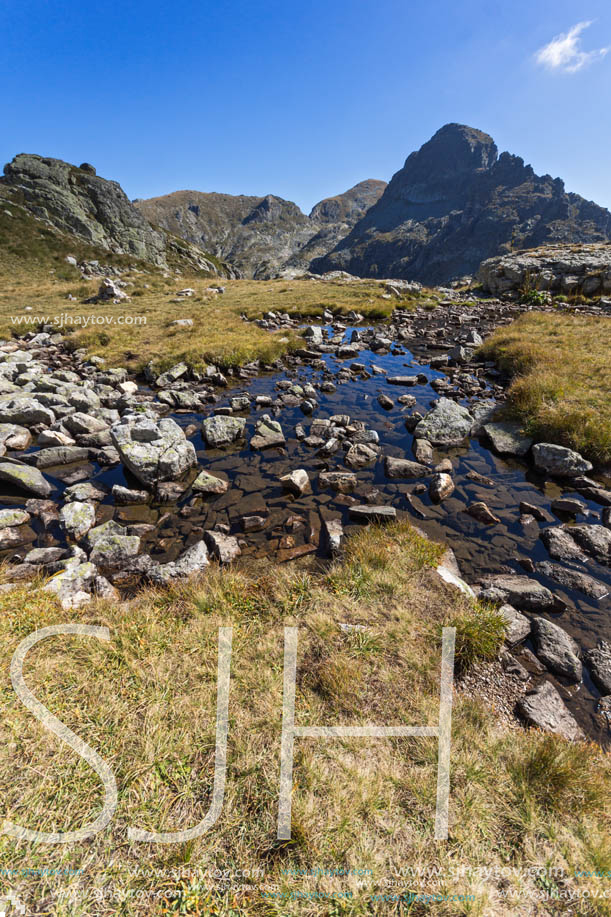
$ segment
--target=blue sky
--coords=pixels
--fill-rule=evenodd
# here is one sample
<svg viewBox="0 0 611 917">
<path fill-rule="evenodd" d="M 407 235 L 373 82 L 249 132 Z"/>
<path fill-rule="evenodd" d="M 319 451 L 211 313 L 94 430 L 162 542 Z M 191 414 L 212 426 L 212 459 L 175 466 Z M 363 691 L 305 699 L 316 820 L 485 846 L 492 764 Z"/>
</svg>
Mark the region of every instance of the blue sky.
<svg viewBox="0 0 611 917">
<path fill-rule="evenodd" d="M 91 161 L 102 176 L 118 180 L 130 197 L 150 197 L 183 188 L 262 195 L 270 192 L 295 201 L 307 212 L 317 200 L 342 191 L 364 178 L 390 178 L 409 154 L 449 120 L 466 123 L 491 133 L 500 149 L 520 154 L 539 172 L 562 177 L 570 189 L 611 208 L 611 121 L 608 117 L 611 82 L 611 5 L 608 0 L 514 0 L 506 5 L 483 0 L 323 0 L 296 3 L 291 0 L 164 0 L 0 0 L 2 29 L 0 158 L 4 163 L 18 152 L 35 152 L 76 162 Z"/>
</svg>

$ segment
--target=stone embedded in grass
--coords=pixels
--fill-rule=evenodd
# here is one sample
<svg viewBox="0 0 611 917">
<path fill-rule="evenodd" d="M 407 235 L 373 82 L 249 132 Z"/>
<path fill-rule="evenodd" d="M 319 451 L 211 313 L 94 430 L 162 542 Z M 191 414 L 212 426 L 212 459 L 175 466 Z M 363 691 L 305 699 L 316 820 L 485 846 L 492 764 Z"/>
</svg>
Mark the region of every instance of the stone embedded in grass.
<svg viewBox="0 0 611 917">
<path fill-rule="evenodd" d="M 210 417 L 205 418 L 202 423 L 202 431 L 205 442 L 210 446 L 215 448 L 229 444 L 243 437 L 245 429 L 246 420 L 243 418 L 221 415 L 215 415 Z"/>
<path fill-rule="evenodd" d="M 14 486 L 23 491 L 42 497 L 48 496 L 53 490 L 52 485 L 46 480 L 38 469 L 28 466 L 19 464 L 19 465 L 6 462 L 0 462 L 0 481 L 4 481 Z"/>
<path fill-rule="evenodd" d="M 194 481 L 191 486 L 195 492 L 207 494 L 223 494 L 228 490 L 229 484 L 227 481 L 222 479 L 203 470 L 202 470 Z"/>
<path fill-rule="evenodd" d="M 341 519 L 324 519 L 322 525 L 325 536 L 327 545 L 332 555 L 336 554 L 341 550 L 344 534 Z"/>
<path fill-rule="evenodd" d="M 250 441 L 251 448 L 258 449 L 263 449 L 271 447 L 284 445 L 286 441 L 281 426 L 279 422 L 271 419 L 269 415 L 265 414 L 257 421 L 255 428 L 255 432 Z"/>
<path fill-rule="evenodd" d="M 527 638 L 531 631 L 531 624 L 528 618 L 522 614 L 510 604 L 504 604 L 499 609 L 499 613 L 504 619 L 506 623 L 505 642 L 512 647 L 522 642 Z"/>
<path fill-rule="evenodd" d="M 540 729 L 562 736 L 571 741 L 585 739 L 584 733 L 573 716 L 568 710 L 556 688 L 549 681 L 545 681 L 518 701 L 517 709 L 519 714 L 531 725 Z"/>
<path fill-rule="evenodd" d="M 521 426 L 515 423 L 502 423 L 488 423 L 484 424 L 483 429 L 485 434 L 490 441 L 494 450 L 501 455 L 508 455 L 523 456 L 527 454 L 533 443 L 533 439 L 523 434 Z"/>
<path fill-rule="evenodd" d="M 393 506 L 373 505 L 356 505 L 349 508 L 350 517 L 357 521 L 364 522 L 380 522 L 394 520 L 396 517 L 396 510 Z"/>
<path fill-rule="evenodd" d="M 177 560 L 169 563 L 152 565 L 146 574 L 153 584 L 166 584 L 174 580 L 181 580 L 202 572 L 209 566 L 209 560 L 207 548 L 202 540 L 192 545 L 183 552 Z"/>
<path fill-rule="evenodd" d="M 80 607 L 91 600 L 91 589 L 97 573 L 95 565 L 90 562 L 82 562 L 75 557 L 66 562 L 64 570 L 52 577 L 44 587 L 44 591 L 48 591 L 57 595 L 63 609 L 67 610 Z"/>
<path fill-rule="evenodd" d="M 60 526 L 68 535 L 76 540 L 80 539 L 91 529 L 95 521 L 95 507 L 89 503 L 74 501 L 65 504 L 61 509 L 59 515 L 59 520 Z"/>
<path fill-rule="evenodd" d="M 550 443 L 536 443 L 532 449 L 532 453 L 535 466 L 539 471 L 543 471 L 552 475 L 561 477 L 565 476 L 570 477 L 586 473 L 592 470 L 592 464 L 577 452 L 566 447 Z"/>
<path fill-rule="evenodd" d="M 161 388 L 170 385 L 186 374 L 188 373 L 188 365 L 182 362 L 175 365 L 165 372 L 158 376 L 154 383 Z"/>
<path fill-rule="evenodd" d="M 144 484 L 153 485 L 159 482 L 176 480 L 198 462 L 193 444 L 186 439 L 184 432 L 171 418 L 164 418 L 157 421 L 147 416 L 128 415 L 112 427 L 111 432 L 112 438 L 124 465 Z"/>
</svg>

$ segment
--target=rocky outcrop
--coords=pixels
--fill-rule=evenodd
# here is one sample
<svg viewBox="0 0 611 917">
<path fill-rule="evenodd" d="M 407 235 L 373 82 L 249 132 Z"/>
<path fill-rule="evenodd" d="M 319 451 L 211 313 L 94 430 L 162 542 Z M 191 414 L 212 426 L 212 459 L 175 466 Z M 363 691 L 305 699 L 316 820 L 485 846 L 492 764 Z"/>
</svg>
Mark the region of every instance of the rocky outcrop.
<svg viewBox="0 0 611 917">
<path fill-rule="evenodd" d="M 162 197 L 135 201 L 135 207 L 151 222 L 214 254 L 231 265 L 245 276 L 263 279 L 285 272 L 308 270 L 311 259 L 324 255 L 336 246 L 380 196 L 387 184 L 383 181 L 365 180 L 341 195 L 320 201 L 307 217 L 294 202 L 272 195 L 261 197 L 189 191 L 178 191 Z"/>
<path fill-rule="evenodd" d="M 96 247 L 117 254 L 126 254 L 162 267 L 167 267 L 169 262 L 180 262 L 194 269 L 215 275 L 225 273 L 224 269 L 209 258 L 204 251 L 170 235 L 166 230 L 153 227 L 142 213 L 134 206 L 118 183 L 98 176 L 94 168 L 86 163 L 78 167 L 58 159 L 23 153 L 18 155 L 4 167 L 4 177 L 0 179 L 1 186 L 17 204 L 21 204 L 32 214 L 62 233 L 72 235 Z"/>
<path fill-rule="evenodd" d="M 585 245 L 545 245 L 531 251 L 520 251 L 488 259 L 480 265 L 477 275 L 485 290 L 495 295 L 511 292 L 548 291 L 559 294 L 581 294 L 587 296 L 606 295 L 611 293 L 611 245 L 602 243 Z"/>
<path fill-rule="evenodd" d="M 605 209 L 565 190 L 563 182 L 548 175 L 539 176 L 519 157 L 505 152 L 498 156 L 494 139 L 481 131 L 460 124 L 447 124 L 417 151 L 411 154 L 400 171 L 395 174 L 379 200 L 330 254 L 312 262 L 311 269 L 318 273 L 340 269 L 359 276 L 403 278 L 435 283 L 474 273 L 484 259 L 508 253 L 512 248 L 525 249 L 548 243 L 576 243 L 603 242 L 611 238 L 611 214 Z"/>
</svg>

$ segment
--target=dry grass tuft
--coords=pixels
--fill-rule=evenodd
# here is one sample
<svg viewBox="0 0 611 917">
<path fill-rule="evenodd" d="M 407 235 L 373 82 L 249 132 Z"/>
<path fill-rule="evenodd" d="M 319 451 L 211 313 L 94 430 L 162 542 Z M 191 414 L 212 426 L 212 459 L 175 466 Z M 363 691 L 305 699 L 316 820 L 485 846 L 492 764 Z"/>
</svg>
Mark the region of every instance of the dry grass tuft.
<svg viewBox="0 0 611 917">
<path fill-rule="evenodd" d="M 435 739 L 296 739 L 291 843 L 276 842 L 283 671 L 283 626 L 299 627 L 296 716 L 298 725 L 435 724 L 439 713 L 440 630 L 445 622 L 473 620 L 472 633 L 487 613 L 439 580 L 433 569 L 441 552 L 406 523 L 364 530 L 348 543 L 346 557 L 326 570 L 306 561 L 292 567 L 249 566 L 222 572 L 213 568 L 200 580 L 165 591 L 151 590 L 117 606 L 102 600 L 79 612 L 62 613 L 52 597 L 26 587 L 0 598 L 0 700 L 4 714 L 0 732 L 0 778 L 4 817 L 37 830 L 72 830 L 92 820 L 99 810 L 103 791 L 95 773 L 49 733 L 21 705 L 10 686 L 9 661 L 19 641 L 37 627 L 68 620 L 110 627 L 111 643 L 76 637 L 53 638 L 37 646 L 27 659 L 25 677 L 30 690 L 111 765 L 117 777 L 120 802 L 111 827 L 83 844 L 51 847 L 0 838 L 0 863 L 33 913 L 67 917 L 123 915 L 321 915 L 557 913 L 536 901 L 537 879 L 523 870 L 540 865 L 562 866 L 567 875 L 557 887 L 589 889 L 597 882 L 574 874 L 609 864 L 609 759 L 588 746 L 568 746 L 560 740 L 518 730 L 504 733 L 482 703 L 457 691 L 454 700 L 449 841 L 433 841 L 437 756 Z M 218 626 L 234 627 L 230 698 L 227 784 L 222 812 L 213 830 L 188 844 L 152 845 L 129 843 L 127 826 L 169 831 L 197 824 L 210 806 L 215 756 L 215 711 Z M 373 897 L 407 892 L 470 895 L 472 899 L 404 903 Z M 408 867 L 439 867 L 434 886 L 401 872 Z M 493 869 L 492 878 L 454 869 L 461 866 Z M 61 875 L 25 875 L 25 870 L 75 870 Z M 493 873 L 509 865 L 517 869 L 501 882 Z M 366 630 L 341 631 L 338 623 L 364 624 Z M 498 896 L 508 888 L 523 896 L 511 902 Z M 468 656 L 475 659 L 482 648 L 472 639 Z M 584 913 L 606 914 L 604 901 Z M 319 868 L 328 874 L 316 877 L 302 874 Z M 227 870 L 227 886 L 213 874 Z M 337 891 L 352 897 L 327 898 Z"/>
</svg>

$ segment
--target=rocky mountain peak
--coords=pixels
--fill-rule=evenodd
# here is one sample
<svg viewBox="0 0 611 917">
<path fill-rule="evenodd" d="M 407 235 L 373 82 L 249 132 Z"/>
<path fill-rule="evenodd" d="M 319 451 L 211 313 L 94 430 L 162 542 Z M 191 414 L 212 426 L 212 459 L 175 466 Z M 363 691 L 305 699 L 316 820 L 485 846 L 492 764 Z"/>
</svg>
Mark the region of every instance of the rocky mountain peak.
<svg viewBox="0 0 611 917">
<path fill-rule="evenodd" d="M 492 168 L 497 159 L 498 151 L 495 143 L 491 136 L 475 128 L 455 123 L 449 123 L 440 128 L 419 150 L 410 154 L 404 165 L 404 171 L 411 180 L 418 181 L 434 175 L 437 179 L 447 176 L 456 176 L 462 173 Z"/>
</svg>

